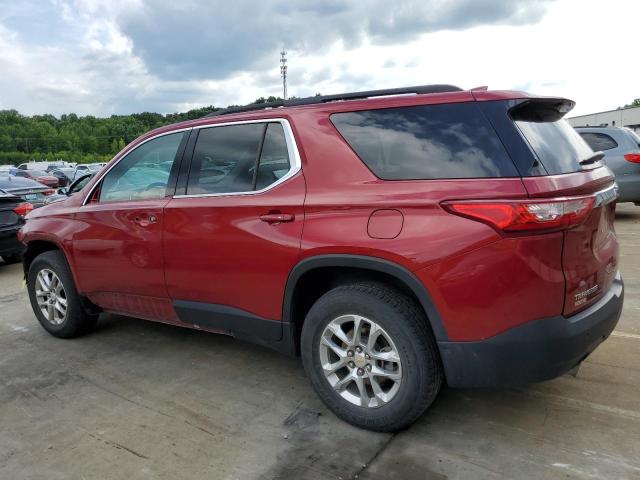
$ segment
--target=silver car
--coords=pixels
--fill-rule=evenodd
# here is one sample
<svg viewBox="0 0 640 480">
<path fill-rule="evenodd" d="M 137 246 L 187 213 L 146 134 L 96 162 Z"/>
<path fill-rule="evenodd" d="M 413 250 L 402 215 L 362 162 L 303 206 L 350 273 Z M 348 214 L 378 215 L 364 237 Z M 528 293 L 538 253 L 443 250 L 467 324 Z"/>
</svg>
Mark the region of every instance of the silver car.
<svg viewBox="0 0 640 480">
<path fill-rule="evenodd" d="M 633 202 L 640 206 L 640 137 L 630 129 L 623 127 L 575 127 L 578 132 L 594 151 L 601 151 L 605 155 L 603 160 L 615 175 L 616 181 L 619 187 L 619 202 Z"/>
</svg>

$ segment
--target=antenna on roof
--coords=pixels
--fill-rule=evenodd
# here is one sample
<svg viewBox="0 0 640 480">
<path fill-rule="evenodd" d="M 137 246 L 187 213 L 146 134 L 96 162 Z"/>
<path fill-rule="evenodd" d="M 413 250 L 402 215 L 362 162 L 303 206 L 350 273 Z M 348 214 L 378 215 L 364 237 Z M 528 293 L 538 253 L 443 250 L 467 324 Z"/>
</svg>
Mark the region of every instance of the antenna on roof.
<svg viewBox="0 0 640 480">
<path fill-rule="evenodd" d="M 287 59 L 286 57 L 287 53 L 284 49 L 280 52 L 281 56 L 280 63 L 281 64 L 280 69 L 281 76 L 283 81 L 283 100 L 287 100 Z"/>
</svg>

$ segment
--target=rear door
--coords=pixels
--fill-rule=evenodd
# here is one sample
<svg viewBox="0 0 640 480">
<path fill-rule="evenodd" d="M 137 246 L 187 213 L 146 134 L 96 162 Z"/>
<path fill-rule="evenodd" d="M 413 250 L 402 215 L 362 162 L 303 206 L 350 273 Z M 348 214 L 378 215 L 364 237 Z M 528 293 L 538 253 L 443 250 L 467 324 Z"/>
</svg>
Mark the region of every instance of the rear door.
<svg viewBox="0 0 640 480">
<path fill-rule="evenodd" d="M 594 152 L 574 129 L 560 115 L 548 115 L 549 106 L 543 102 L 530 101 L 511 110 L 511 116 L 519 130 L 528 143 L 537 160 L 549 175 L 524 177 L 523 182 L 531 197 L 588 197 L 593 199 L 590 213 L 579 226 L 565 231 L 562 258 L 565 277 L 565 301 L 563 314 L 570 315 L 588 306 L 602 296 L 610 287 L 617 273 L 618 244 L 614 228 L 615 194 L 614 178 L 610 170 L 599 162 L 590 160 Z"/>
<path fill-rule="evenodd" d="M 284 289 L 289 272 L 298 260 L 304 215 L 305 182 L 300 169 L 300 161 L 291 129 L 285 119 L 266 122 L 235 123 L 198 129 L 189 170 L 185 171 L 184 186 L 165 208 L 164 246 L 167 288 L 182 321 L 203 328 L 251 334 L 273 340 L 280 338 L 282 325 L 277 321 L 281 319 Z"/>
</svg>

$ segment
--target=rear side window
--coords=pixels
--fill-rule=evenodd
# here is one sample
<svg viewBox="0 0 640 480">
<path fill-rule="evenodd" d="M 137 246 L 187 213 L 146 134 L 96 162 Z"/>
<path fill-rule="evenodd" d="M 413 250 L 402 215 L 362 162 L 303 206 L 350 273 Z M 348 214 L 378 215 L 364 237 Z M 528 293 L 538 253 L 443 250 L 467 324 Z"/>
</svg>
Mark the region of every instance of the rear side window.
<svg viewBox="0 0 640 480">
<path fill-rule="evenodd" d="M 518 177 L 518 172 L 490 124 L 474 103 L 459 103 L 361 111 L 333 114 L 331 120 L 340 133 L 362 160 L 377 177 L 386 180 L 405 180 L 504 177 Z"/>
<path fill-rule="evenodd" d="M 215 127 L 200 130 L 194 152 L 188 181 L 187 194 L 191 195 L 198 194 L 242 192 L 253 190 L 253 180 L 257 157 L 265 125 L 256 123 L 239 125 Z"/>
<path fill-rule="evenodd" d="M 189 175 L 187 190 L 187 195 L 238 193 L 261 190 L 273 184 L 290 172 L 291 168 L 284 130 L 282 124 L 274 122 L 232 125 L 202 129 L 199 133 L 194 152 Z"/>
<path fill-rule="evenodd" d="M 594 151 L 604 151 L 616 148 L 618 147 L 618 143 L 610 136 L 602 133 L 588 132 L 579 132 L 582 137 L 587 143 Z"/>
<path fill-rule="evenodd" d="M 287 174 L 290 169 L 290 164 L 284 131 L 282 125 L 278 123 L 269 123 L 265 136 L 258 169 L 255 189 L 260 190 L 274 183 Z"/>
</svg>

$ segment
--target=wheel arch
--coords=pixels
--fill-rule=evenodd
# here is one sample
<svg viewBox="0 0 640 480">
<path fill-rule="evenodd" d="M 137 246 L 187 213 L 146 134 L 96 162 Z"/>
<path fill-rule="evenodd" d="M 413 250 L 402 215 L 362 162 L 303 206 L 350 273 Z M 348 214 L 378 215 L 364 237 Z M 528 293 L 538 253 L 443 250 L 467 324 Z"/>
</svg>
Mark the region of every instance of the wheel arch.
<svg viewBox="0 0 640 480">
<path fill-rule="evenodd" d="M 26 242 L 26 249 L 23 255 L 23 264 L 24 276 L 26 280 L 31 265 L 34 259 L 39 255 L 48 251 L 59 250 L 67 257 L 65 252 L 61 245 L 56 242 L 49 239 L 39 238 Z"/>
<path fill-rule="evenodd" d="M 26 242 L 26 249 L 23 255 L 23 268 L 25 280 L 28 280 L 28 272 L 33 261 L 41 254 L 50 251 L 58 251 L 62 254 L 68 265 L 72 279 L 80 297 L 83 308 L 89 313 L 96 314 L 102 311 L 101 308 L 94 304 L 83 294 L 78 290 L 78 283 L 75 272 L 71 264 L 69 255 L 63 246 L 58 242 L 47 237 L 39 237 Z"/>
<path fill-rule="evenodd" d="M 290 329 L 289 335 L 298 351 L 300 329 L 304 320 L 304 314 L 316 298 L 310 297 L 305 301 L 304 288 L 310 282 L 305 282 L 305 278 L 311 280 L 323 282 L 323 272 L 338 271 L 343 272 L 342 280 L 350 278 L 362 278 L 362 275 L 373 274 L 374 278 L 391 280 L 393 285 L 410 293 L 418 302 L 424 311 L 436 341 L 446 341 L 448 338 L 445 326 L 429 292 L 416 276 L 403 266 L 385 259 L 361 255 L 341 254 L 329 254 L 310 257 L 302 260 L 293 268 L 288 278 L 285 290 L 282 317 L 285 327 Z M 327 290 L 328 286 L 324 285 L 318 297 Z"/>
</svg>

